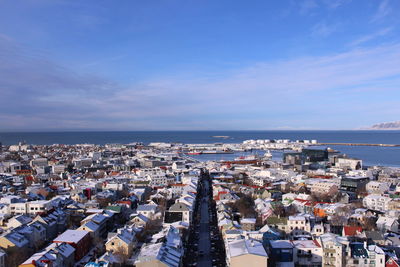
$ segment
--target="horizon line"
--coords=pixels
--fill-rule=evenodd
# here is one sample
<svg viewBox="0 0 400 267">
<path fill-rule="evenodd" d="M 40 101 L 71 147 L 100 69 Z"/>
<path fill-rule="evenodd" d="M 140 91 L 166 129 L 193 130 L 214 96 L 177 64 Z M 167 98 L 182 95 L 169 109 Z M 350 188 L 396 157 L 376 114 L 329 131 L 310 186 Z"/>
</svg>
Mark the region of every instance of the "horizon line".
<svg viewBox="0 0 400 267">
<path fill-rule="evenodd" d="M 400 129 L 385 129 L 362 128 L 358 129 L 223 129 L 225 130 L 217 129 L 209 129 L 205 130 L 191 129 L 183 129 L 177 130 L 171 129 L 161 130 L 163 129 L 157 130 L 145 130 L 147 129 L 139 130 L 114 130 L 84 129 L 79 130 L 75 129 L 53 130 L 48 129 L 46 130 L 0 130 L 0 133 L 62 133 L 85 132 L 230 132 L 252 132 L 275 131 L 400 131 Z"/>
</svg>

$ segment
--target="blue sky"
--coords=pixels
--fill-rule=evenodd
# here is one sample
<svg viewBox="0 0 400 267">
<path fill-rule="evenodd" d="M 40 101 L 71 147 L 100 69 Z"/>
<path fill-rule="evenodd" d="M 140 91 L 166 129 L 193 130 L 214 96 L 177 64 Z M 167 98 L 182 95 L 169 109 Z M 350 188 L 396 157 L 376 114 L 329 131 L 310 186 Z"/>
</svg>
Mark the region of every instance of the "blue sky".
<svg viewBox="0 0 400 267">
<path fill-rule="evenodd" d="M 3 0 L 0 5 L 0 131 L 61 130 L 217 130 L 310 129 L 357 129 L 381 122 L 400 120 L 400 0 L 349 0 L 211 1 L 169 0 L 129 1 Z"/>
</svg>

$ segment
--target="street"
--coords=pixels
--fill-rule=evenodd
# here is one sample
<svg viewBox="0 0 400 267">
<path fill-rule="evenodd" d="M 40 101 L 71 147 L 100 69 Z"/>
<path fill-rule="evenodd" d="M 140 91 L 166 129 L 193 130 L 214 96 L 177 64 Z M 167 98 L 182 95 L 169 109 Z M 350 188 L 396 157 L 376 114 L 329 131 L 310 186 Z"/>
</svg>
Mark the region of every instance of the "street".
<svg viewBox="0 0 400 267">
<path fill-rule="evenodd" d="M 201 213 L 199 237 L 199 253 L 201 250 L 204 254 L 198 258 L 197 266 L 212 266 L 211 246 L 210 233 L 210 228 L 209 207 L 208 203 L 209 199 L 209 181 L 205 180 L 202 187 L 202 194 L 203 196 L 201 200 L 200 213 Z"/>
<path fill-rule="evenodd" d="M 218 229 L 215 202 L 212 195 L 212 189 L 210 176 L 206 173 L 203 173 L 199 181 L 197 190 L 196 203 L 193 214 L 193 220 L 189 230 L 189 235 L 187 244 L 185 249 L 184 266 L 215 267 L 226 266 L 225 257 L 225 250 L 221 234 Z"/>
</svg>

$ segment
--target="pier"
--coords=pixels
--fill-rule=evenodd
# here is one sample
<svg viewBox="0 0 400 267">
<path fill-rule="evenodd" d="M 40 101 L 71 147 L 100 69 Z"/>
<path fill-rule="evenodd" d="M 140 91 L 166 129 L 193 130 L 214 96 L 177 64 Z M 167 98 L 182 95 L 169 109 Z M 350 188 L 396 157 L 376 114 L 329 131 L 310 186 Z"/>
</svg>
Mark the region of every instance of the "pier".
<svg viewBox="0 0 400 267">
<path fill-rule="evenodd" d="M 351 146 L 370 146 L 387 147 L 400 147 L 400 144 L 378 144 L 360 143 L 318 143 L 318 145 L 334 145 Z"/>
</svg>

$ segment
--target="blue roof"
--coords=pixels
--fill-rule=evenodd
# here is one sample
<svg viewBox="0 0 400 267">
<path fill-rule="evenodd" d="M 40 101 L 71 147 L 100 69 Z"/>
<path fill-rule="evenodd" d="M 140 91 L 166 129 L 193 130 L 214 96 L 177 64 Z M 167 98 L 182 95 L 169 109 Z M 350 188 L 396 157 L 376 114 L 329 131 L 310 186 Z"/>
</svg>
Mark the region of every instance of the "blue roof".
<svg viewBox="0 0 400 267">
<path fill-rule="evenodd" d="M 357 258 L 368 258 L 368 253 L 364 247 L 363 243 L 355 242 L 350 244 L 351 252 L 351 256 Z"/>
</svg>

